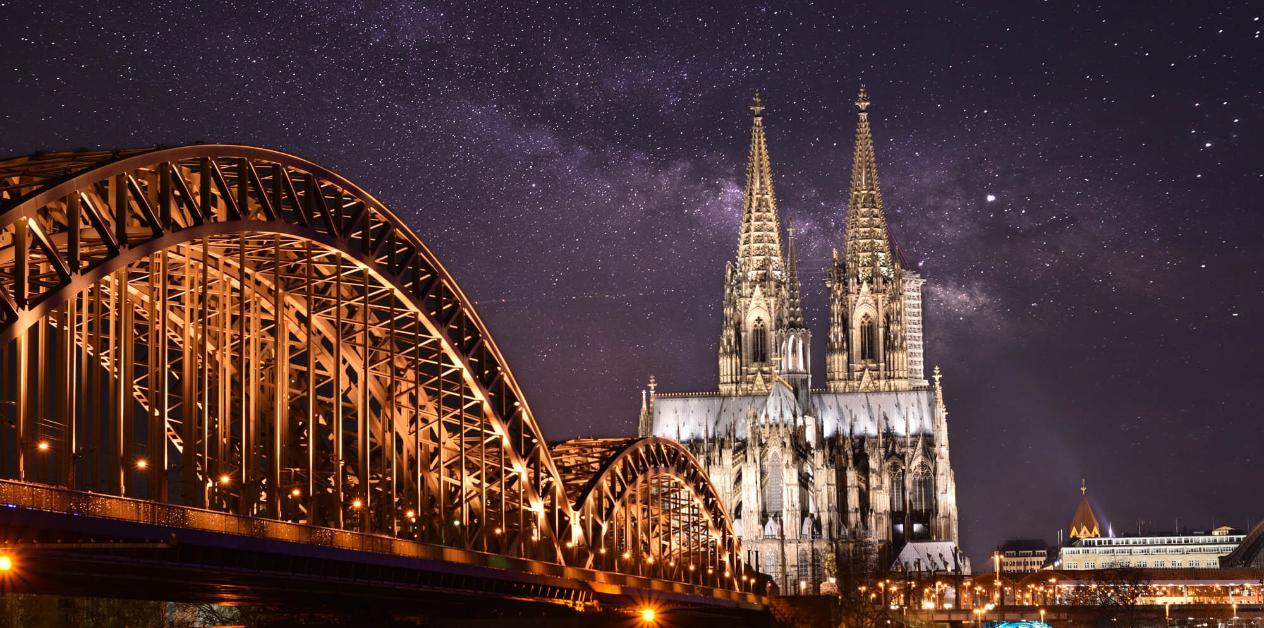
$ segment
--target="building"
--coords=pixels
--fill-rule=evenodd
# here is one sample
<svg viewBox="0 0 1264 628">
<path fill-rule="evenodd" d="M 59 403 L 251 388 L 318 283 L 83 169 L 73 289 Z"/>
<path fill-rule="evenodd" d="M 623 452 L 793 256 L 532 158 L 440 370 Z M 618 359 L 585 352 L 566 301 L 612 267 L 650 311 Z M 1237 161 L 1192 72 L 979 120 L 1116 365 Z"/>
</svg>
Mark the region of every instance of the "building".
<svg viewBox="0 0 1264 628">
<path fill-rule="evenodd" d="M 1072 540 L 1086 538 L 1096 538 L 1100 536 L 1100 526 L 1096 516 L 1087 498 L 1087 492 L 1086 481 L 1082 479 L 1081 490 L 1082 497 L 1073 516 L 1068 537 Z"/>
<path fill-rule="evenodd" d="M 931 552 L 947 556 L 948 569 L 965 570 L 963 557 L 956 549 L 958 519 L 942 382 L 938 367 L 929 383 L 923 371 L 922 278 L 905 267 L 888 232 L 868 115 L 869 100 L 862 88 L 857 104 L 859 110 L 842 255 L 836 250 L 827 275 L 831 306 L 825 344 L 827 365 L 823 389 L 813 387 L 811 368 L 812 335 L 803 318 L 793 229 L 783 231 L 776 201 L 761 102 L 756 96 L 737 254 L 723 274 L 723 323 L 719 338 L 717 391 L 660 393 L 654 381 L 643 396 L 640 433 L 677 439 L 689 447 L 705 467 L 731 513 L 749 559 L 788 592 L 816 592 L 836 565 L 876 567 L 893 559 L 908 541 L 944 541 L 954 550 Z"/>
<path fill-rule="evenodd" d="M 1065 570 L 1085 570 L 1119 568 L 1192 568 L 1211 569 L 1220 567 L 1220 558 L 1230 554 L 1246 536 L 1226 527 L 1203 533 L 1110 537 L 1102 537 L 1078 539 L 1061 551 L 1061 568 Z"/>
<path fill-rule="evenodd" d="M 1038 572 L 1049 560 L 1049 551 L 1044 541 L 1027 539 L 1008 540 L 996 550 L 996 554 L 1001 572 L 1006 575 L 1013 574 L 1028 574 Z"/>
<path fill-rule="evenodd" d="M 1072 519 L 1069 536 L 1070 543 L 1060 551 L 1057 567 L 1064 570 L 1085 570 L 1123 568 L 1162 569 L 1186 568 L 1213 569 L 1220 567 L 1220 558 L 1229 555 L 1246 536 L 1225 525 L 1212 531 L 1187 534 L 1178 533 L 1163 535 L 1101 536 L 1098 520 L 1087 498 L 1086 484 L 1082 481 L 1081 490 L 1082 496 Z"/>
</svg>

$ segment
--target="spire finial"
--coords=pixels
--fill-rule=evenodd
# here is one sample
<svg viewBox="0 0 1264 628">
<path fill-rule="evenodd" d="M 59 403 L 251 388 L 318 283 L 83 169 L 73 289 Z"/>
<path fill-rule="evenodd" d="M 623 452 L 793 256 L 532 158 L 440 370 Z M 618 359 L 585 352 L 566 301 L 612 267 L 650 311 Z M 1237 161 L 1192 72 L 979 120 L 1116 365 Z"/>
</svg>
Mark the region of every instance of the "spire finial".
<svg viewBox="0 0 1264 628">
<path fill-rule="evenodd" d="M 861 85 L 856 103 L 855 103 L 861 113 L 866 112 L 867 108 L 870 104 L 866 89 L 863 85 Z"/>
<path fill-rule="evenodd" d="M 756 118 L 762 117 L 762 112 L 766 109 L 762 104 L 762 100 L 759 92 L 757 90 L 754 95 L 752 104 L 750 107 Z"/>
<path fill-rule="evenodd" d="M 1087 488 L 1086 487 L 1086 479 L 1082 477 L 1081 487 L 1081 491 L 1082 495 L 1086 495 Z"/>
</svg>

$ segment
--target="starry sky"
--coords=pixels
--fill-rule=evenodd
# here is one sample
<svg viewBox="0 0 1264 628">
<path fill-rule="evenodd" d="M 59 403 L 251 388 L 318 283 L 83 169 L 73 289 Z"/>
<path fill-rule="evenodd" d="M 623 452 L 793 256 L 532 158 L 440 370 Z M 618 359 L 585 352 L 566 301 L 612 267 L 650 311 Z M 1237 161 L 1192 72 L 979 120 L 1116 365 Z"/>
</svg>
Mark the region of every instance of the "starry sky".
<svg viewBox="0 0 1264 628">
<path fill-rule="evenodd" d="M 752 93 L 761 90 L 782 220 L 799 230 L 800 267 L 820 386 L 828 308 L 823 273 L 832 248 L 842 245 L 857 88 L 867 84 L 888 220 L 903 255 L 926 276 L 928 363 L 943 366 L 964 545 L 978 561 L 1006 537 L 1037 537 L 1052 542 L 1072 516 L 1082 476 L 1100 515 L 1118 532 L 1228 523 L 1241 528 L 1264 517 L 1264 395 L 1260 373 L 1264 251 L 1264 7 L 1246 2 L 847 2 L 723 2 L 703 3 L 295 1 L 268 3 L 0 1 L 0 153 L 214 141 L 279 147 L 337 170 L 378 196 L 415 228 L 469 293 L 504 351 L 548 437 L 632 434 L 645 381 L 654 372 L 665 390 L 710 390 L 716 387 L 723 264 L 735 256 Z"/>
</svg>

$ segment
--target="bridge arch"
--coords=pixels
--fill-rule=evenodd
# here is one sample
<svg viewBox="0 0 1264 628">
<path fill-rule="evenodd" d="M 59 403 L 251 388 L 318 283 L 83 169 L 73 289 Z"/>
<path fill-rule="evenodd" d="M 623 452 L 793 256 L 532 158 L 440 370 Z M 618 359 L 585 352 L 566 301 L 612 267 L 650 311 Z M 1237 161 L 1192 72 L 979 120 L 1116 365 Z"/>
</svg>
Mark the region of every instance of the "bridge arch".
<svg viewBox="0 0 1264 628">
<path fill-rule="evenodd" d="M 564 563 L 575 563 L 572 513 L 543 438 L 502 355 L 461 289 L 420 239 L 376 198 L 332 171 L 292 155 L 251 146 L 197 145 L 163 149 L 45 154 L 0 162 L 0 369 L 15 376 L 0 379 L 0 411 L 11 415 L 12 428 L 2 432 L 4 477 L 439 543 Z"/>
<path fill-rule="evenodd" d="M 588 567 L 729 588 L 740 588 L 744 575 L 740 566 L 738 541 L 728 514 L 708 476 L 693 455 L 679 443 L 667 438 L 641 438 L 575 439 L 555 444 L 551 449 L 585 536 L 596 550 L 589 554 Z"/>
<path fill-rule="evenodd" d="M 318 538 L 332 528 L 552 563 L 581 576 L 593 569 L 739 591 L 750 590 L 730 520 L 701 467 L 683 447 L 664 438 L 569 441 L 550 450 L 500 350 L 460 288 L 418 236 L 377 199 L 337 173 L 285 152 L 242 145 L 193 145 L 169 148 L 53 153 L 0 160 L 0 480 L 166 503 L 196 518 L 198 509 L 311 526 L 304 538 Z"/>
</svg>

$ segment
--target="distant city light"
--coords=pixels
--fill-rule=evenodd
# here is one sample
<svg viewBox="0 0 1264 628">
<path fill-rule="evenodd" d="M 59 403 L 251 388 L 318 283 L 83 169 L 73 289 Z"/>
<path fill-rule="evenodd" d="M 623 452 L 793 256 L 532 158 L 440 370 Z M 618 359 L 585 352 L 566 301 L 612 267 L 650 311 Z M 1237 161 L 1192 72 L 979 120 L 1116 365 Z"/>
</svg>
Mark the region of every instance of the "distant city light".
<svg viewBox="0 0 1264 628">
<path fill-rule="evenodd" d="M 995 195 L 991 194 L 987 194 L 986 197 L 986 201 L 989 202 L 994 202 L 997 198 Z"/>
</svg>

